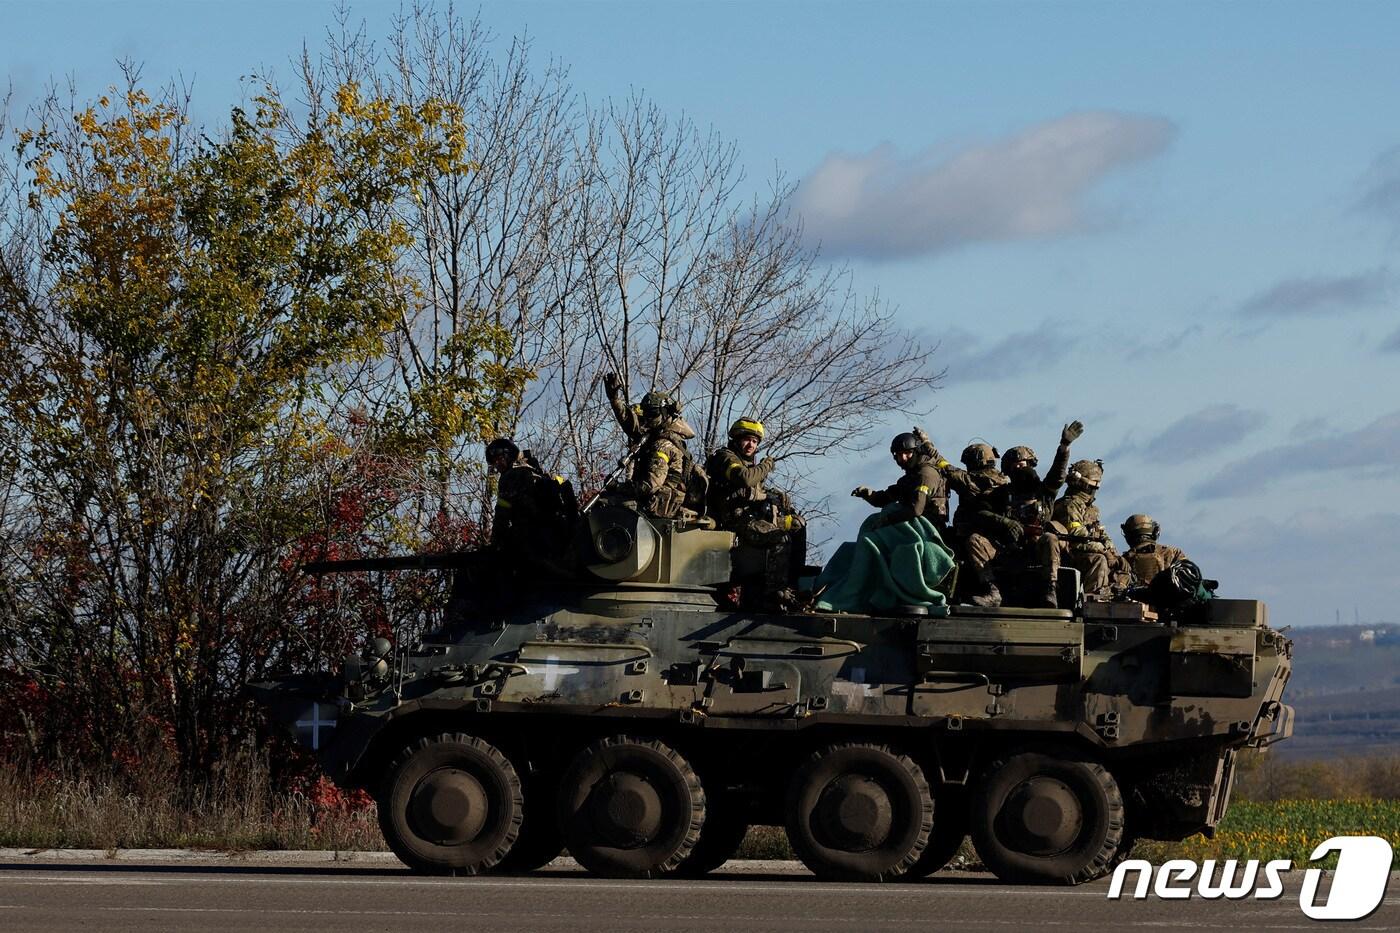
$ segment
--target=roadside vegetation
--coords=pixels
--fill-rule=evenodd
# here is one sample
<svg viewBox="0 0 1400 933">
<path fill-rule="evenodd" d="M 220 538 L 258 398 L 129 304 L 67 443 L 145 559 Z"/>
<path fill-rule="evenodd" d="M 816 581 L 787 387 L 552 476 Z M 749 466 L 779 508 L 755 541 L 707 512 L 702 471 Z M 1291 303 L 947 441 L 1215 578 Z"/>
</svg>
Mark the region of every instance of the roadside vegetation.
<svg viewBox="0 0 1400 933">
<path fill-rule="evenodd" d="M 121 779 L 100 780 L 56 773 L 23 773 L 11 767 L 0 769 L 0 847 L 41 848 L 190 848 L 229 852 L 269 849 L 321 849 L 348 853 L 384 850 L 373 803 L 363 794 L 347 795 L 309 770 L 274 782 L 263 754 L 248 754 L 219 767 L 199 793 L 191 796 L 166 782 L 159 771 L 129 773 Z M 1213 840 L 1199 836 L 1176 843 L 1142 841 L 1132 854 L 1159 863 L 1169 858 L 1288 859 L 1301 866 L 1318 843 L 1338 834 L 1375 834 L 1400 849 L 1400 756 L 1323 762 L 1269 762 L 1267 777 L 1258 765 L 1242 774 L 1231 808 Z M 738 858 L 793 859 L 781 827 L 753 827 Z M 971 843 L 966 841 L 951 867 L 969 869 L 981 867 Z M 1321 792 L 1319 797 L 1277 796 L 1297 790 Z"/>
</svg>

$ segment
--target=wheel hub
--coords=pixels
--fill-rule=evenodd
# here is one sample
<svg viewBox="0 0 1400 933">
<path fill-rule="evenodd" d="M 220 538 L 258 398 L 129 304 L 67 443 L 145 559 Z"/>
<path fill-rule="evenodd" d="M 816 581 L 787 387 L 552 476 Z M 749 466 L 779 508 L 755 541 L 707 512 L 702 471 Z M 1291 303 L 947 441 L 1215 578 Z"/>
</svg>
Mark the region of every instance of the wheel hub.
<svg viewBox="0 0 1400 933">
<path fill-rule="evenodd" d="M 1052 855 L 1067 849 L 1075 840 L 1083 827 L 1083 813 L 1081 804 L 1071 788 L 1057 779 L 1041 776 L 1022 783 L 1009 796 L 1003 812 L 1016 847 L 1030 854 L 1041 855 Z"/>
<path fill-rule="evenodd" d="M 489 798 L 480 781 L 471 773 L 455 768 L 442 768 L 428 774 L 415 787 L 409 802 L 409 811 L 415 829 L 420 836 L 439 845 L 455 845 L 475 840 L 485 824 L 489 808 Z"/>
<path fill-rule="evenodd" d="M 636 848 L 646 844 L 656 837 L 662 821 L 662 802 L 656 788 L 643 776 L 629 772 L 617 772 L 609 775 L 594 791 L 592 810 L 597 831 L 611 845 L 621 848 Z"/>
<path fill-rule="evenodd" d="M 882 843 L 888 836 L 893 820 L 893 808 L 889 795 L 877 781 L 865 776 L 848 774 L 833 780 L 821 794 L 816 807 L 816 822 L 834 848 L 854 852 L 868 851 Z"/>
</svg>

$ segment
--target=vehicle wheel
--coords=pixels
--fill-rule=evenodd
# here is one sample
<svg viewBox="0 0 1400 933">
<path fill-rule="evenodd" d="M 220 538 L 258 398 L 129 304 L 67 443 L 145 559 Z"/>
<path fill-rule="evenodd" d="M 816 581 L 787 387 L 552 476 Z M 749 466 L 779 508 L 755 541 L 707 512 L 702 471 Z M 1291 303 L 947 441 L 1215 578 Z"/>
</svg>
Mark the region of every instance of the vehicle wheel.
<svg viewBox="0 0 1400 933">
<path fill-rule="evenodd" d="M 552 862 L 563 851 L 563 838 L 558 824 L 556 801 L 558 785 L 557 774 L 542 773 L 531 776 L 525 783 L 523 819 L 517 841 L 493 871 L 500 873 L 520 873 L 534 871 Z"/>
<path fill-rule="evenodd" d="M 1124 861 L 1130 858 L 1137 840 L 1125 828 L 1122 838 L 1113 856 L 1104 868 L 1093 880 L 1109 875 Z"/>
<path fill-rule="evenodd" d="M 447 734 L 421 739 L 403 749 L 390 768 L 378 799 L 379 822 L 390 849 L 410 868 L 424 873 L 472 875 L 496 865 L 515 843 L 521 827 L 523 798 L 520 779 L 508 759 L 498 750 L 480 738 L 462 734 Z"/>
<path fill-rule="evenodd" d="M 936 795 L 933 827 L 926 846 L 918 859 L 908 872 L 909 878 L 923 878 L 945 868 L 957 854 L 968 833 L 967 795 L 962 789 L 952 791 L 943 791 Z"/>
<path fill-rule="evenodd" d="M 1077 884 L 1100 876 L 1107 868 L 1123 836 L 1124 804 L 1116 781 L 1103 765 L 1070 752 L 1022 752 L 997 762 L 987 770 L 971 806 L 971 834 L 982 862 L 1002 880 L 1034 883 Z"/>
<path fill-rule="evenodd" d="M 685 877 L 699 877 L 721 866 L 735 855 L 745 839 L 749 827 L 746 819 L 735 803 L 707 795 L 706 815 L 697 843 L 691 852 L 670 874 Z"/>
<path fill-rule="evenodd" d="M 878 745 L 849 744 L 832 746 L 813 755 L 796 771 L 789 788 L 786 817 L 788 839 L 801 861 L 820 878 L 832 880 L 881 881 L 903 876 L 917 861 L 926 844 L 933 824 L 933 799 L 921 770 L 910 758 Z"/>
<path fill-rule="evenodd" d="M 579 753 L 563 777 L 559 797 L 559 821 L 569 853 L 590 872 L 609 877 L 646 878 L 673 871 L 696 847 L 705 817 L 705 798 L 698 776 L 684 757 L 661 741 L 619 736 L 602 740 Z"/>
</svg>

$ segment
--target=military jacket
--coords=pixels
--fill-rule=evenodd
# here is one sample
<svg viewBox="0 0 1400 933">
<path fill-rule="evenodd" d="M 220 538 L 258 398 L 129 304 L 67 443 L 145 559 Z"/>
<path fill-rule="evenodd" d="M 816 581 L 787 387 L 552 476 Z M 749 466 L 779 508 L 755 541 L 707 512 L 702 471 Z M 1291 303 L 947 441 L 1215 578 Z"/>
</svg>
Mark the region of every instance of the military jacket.
<svg viewBox="0 0 1400 933">
<path fill-rule="evenodd" d="M 1028 509 L 1033 506 L 1038 507 L 1038 513 L 1047 523 L 1053 513 L 1056 496 L 1067 480 L 1069 461 L 1069 445 L 1062 444 L 1057 447 L 1056 454 L 1044 478 L 1034 483 L 1019 482 L 1013 478 L 1006 484 L 998 487 L 987 494 L 988 513 L 995 517 L 1009 518 L 1019 521 Z"/>
<path fill-rule="evenodd" d="M 1181 549 L 1147 540 L 1128 550 L 1124 556 L 1138 581 L 1145 584 L 1150 582 L 1155 575 L 1178 561 L 1188 559 Z"/>
<path fill-rule="evenodd" d="M 674 433 L 661 431 L 646 439 L 634 463 L 632 481 L 638 492 L 645 493 L 654 492 L 664 487 L 676 488 L 684 494 L 688 469 L 688 455 L 682 438 Z"/>
<path fill-rule="evenodd" d="M 948 485 L 931 456 L 918 454 L 909 464 L 904 475 L 894 484 L 883 490 L 873 492 L 867 499 L 870 504 L 880 507 L 897 502 L 903 507 L 891 515 L 891 522 L 909 521 L 918 516 L 924 516 L 941 529 L 946 527 L 948 516 Z"/>
<path fill-rule="evenodd" d="M 996 489 L 1009 483 L 1008 478 L 996 467 L 990 466 L 974 471 L 970 471 L 946 466 L 941 472 L 948 486 L 958 494 L 958 504 L 953 516 L 953 527 L 964 534 L 982 530 L 979 514 L 989 507 L 989 497 Z"/>
<path fill-rule="evenodd" d="M 608 398 L 615 417 L 628 439 L 629 443 L 634 445 L 642 440 L 646 432 L 646 428 L 640 405 L 633 405 L 629 406 L 620 392 L 609 392 Z"/>
<path fill-rule="evenodd" d="M 525 460 L 523 453 L 500 477 L 497 486 L 497 500 L 493 519 L 491 541 L 498 544 L 523 541 L 539 533 L 545 525 L 555 522 L 557 509 L 551 507 L 551 500 L 556 503 L 558 498 L 544 485 L 555 481 Z"/>
<path fill-rule="evenodd" d="M 1053 519 L 1063 530 L 1071 550 L 1116 553 L 1109 537 L 1102 524 L 1099 510 L 1092 495 L 1081 491 L 1074 491 L 1058 500 L 1054 505 Z"/>
<path fill-rule="evenodd" d="M 763 484 L 773 468 L 770 464 L 755 463 L 726 446 L 713 452 L 706 462 L 705 468 L 710 478 L 709 495 L 711 514 L 722 520 L 753 502 L 764 501 L 768 496 Z"/>
</svg>

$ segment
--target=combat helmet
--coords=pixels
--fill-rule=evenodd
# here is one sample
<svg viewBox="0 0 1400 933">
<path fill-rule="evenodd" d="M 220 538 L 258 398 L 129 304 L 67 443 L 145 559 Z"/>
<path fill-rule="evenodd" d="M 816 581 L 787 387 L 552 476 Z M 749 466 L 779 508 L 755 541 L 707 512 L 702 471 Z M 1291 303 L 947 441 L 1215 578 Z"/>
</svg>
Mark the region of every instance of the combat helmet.
<svg viewBox="0 0 1400 933">
<path fill-rule="evenodd" d="M 1097 491 L 1101 483 L 1103 472 L 1101 460 L 1079 460 L 1071 465 L 1068 474 L 1068 482 L 1072 485 Z"/>
<path fill-rule="evenodd" d="M 892 454 L 896 454 L 907 451 L 913 453 L 917 453 L 921 446 L 920 440 L 914 433 L 908 432 L 903 432 L 896 435 L 891 442 L 890 451 Z"/>
<path fill-rule="evenodd" d="M 498 455 L 504 455 L 508 465 L 514 463 L 519 455 L 519 448 L 511 439 L 502 437 L 491 440 L 485 447 L 485 458 L 488 464 Z"/>
<path fill-rule="evenodd" d="M 1009 475 L 1019 461 L 1025 461 L 1033 468 L 1039 463 L 1032 448 L 1025 446 L 1017 446 L 1007 450 L 1001 457 L 1001 470 Z"/>
<path fill-rule="evenodd" d="M 1160 525 L 1150 515 L 1138 513 L 1129 516 L 1121 526 L 1124 535 L 1130 546 L 1146 540 L 1156 541 L 1160 533 Z"/>
<path fill-rule="evenodd" d="M 728 433 L 729 439 L 737 439 L 743 436 L 753 436 L 760 442 L 764 439 L 765 433 L 764 425 L 756 418 L 741 417 L 732 424 Z"/>
<path fill-rule="evenodd" d="M 973 471 L 984 469 L 996 465 L 998 453 L 994 447 L 985 443 L 975 443 L 965 447 L 960 456 L 960 460 L 968 470 Z"/>
</svg>

